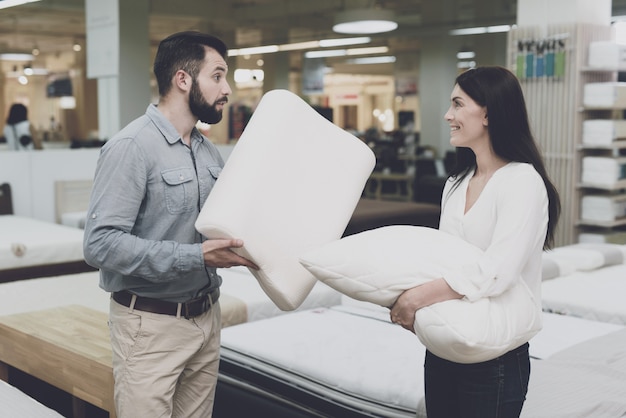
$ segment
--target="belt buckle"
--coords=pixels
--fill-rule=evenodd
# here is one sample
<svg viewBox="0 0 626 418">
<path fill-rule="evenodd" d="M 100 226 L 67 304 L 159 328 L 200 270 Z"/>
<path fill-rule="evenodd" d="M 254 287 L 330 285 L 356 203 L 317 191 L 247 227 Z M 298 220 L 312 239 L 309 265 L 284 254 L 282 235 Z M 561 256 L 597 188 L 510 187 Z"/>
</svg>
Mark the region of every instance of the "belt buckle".
<svg viewBox="0 0 626 418">
<path fill-rule="evenodd" d="M 200 312 L 193 312 L 193 317 L 190 311 L 189 307 L 191 304 L 191 302 L 187 302 L 183 303 L 184 309 L 184 315 L 185 319 L 191 319 L 202 314 L 202 313 L 206 312 L 210 309 L 211 305 L 210 294 L 206 294 L 200 302 Z"/>
</svg>

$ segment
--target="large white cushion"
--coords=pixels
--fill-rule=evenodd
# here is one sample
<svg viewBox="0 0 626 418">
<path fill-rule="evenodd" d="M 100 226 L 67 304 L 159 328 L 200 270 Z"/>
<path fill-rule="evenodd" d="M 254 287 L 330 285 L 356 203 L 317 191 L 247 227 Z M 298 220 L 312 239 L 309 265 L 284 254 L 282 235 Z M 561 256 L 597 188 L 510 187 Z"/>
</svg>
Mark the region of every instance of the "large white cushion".
<svg viewBox="0 0 626 418">
<path fill-rule="evenodd" d="M 242 238 L 245 246 L 237 250 L 239 254 L 255 262 L 261 269 L 251 271 L 272 301 L 282 310 L 294 310 L 301 304 L 316 282 L 316 278 L 298 262 L 298 255 L 308 250 L 340 238 L 348 223 L 375 164 L 375 155 L 362 141 L 327 120 L 296 95 L 285 90 L 273 90 L 264 95 L 226 163 L 195 224 L 198 231 L 208 238 Z"/>
<path fill-rule="evenodd" d="M 617 264 L 623 264 L 626 256 L 622 245 L 607 243 L 578 243 L 555 248 L 548 252 L 544 253 L 544 260 L 551 260 L 561 264 L 569 266 L 571 269 L 579 271 L 589 271 Z"/>
<path fill-rule="evenodd" d="M 390 307 L 403 291 L 437 278 L 445 278 L 448 271 L 476 264 L 483 253 L 480 249 L 459 238 L 442 231 L 425 227 L 396 225 L 380 228 L 345 237 L 302 254 L 300 262 L 320 280 L 339 291 L 356 299 Z M 465 299 L 445 301 L 417 310 L 415 321 L 415 332 L 424 345 L 432 352 L 442 358 L 461 363 L 474 363 L 492 359 L 526 342 L 541 329 L 541 307 L 522 279 L 518 284 L 501 295 L 472 302 Z"/>
</svg>

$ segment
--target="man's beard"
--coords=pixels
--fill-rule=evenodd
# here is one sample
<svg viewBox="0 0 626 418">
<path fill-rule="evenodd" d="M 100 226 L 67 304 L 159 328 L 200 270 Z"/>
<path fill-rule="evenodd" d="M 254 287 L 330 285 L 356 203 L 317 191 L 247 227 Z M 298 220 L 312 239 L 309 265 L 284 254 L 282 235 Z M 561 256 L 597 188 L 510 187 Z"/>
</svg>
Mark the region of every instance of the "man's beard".
<svg viewBox="0 0 626 418">
<path fill-rule="evenodd" d="M 212 106 L 205 100 L 195 79 L 194 79 L 191 87 L 189 99 L 189 106 L 192 114 L 202 122 L 209 124 L 215 124 L 222 120 L 222 111 L 216 109 L 215 102 Z"/>
</svg>

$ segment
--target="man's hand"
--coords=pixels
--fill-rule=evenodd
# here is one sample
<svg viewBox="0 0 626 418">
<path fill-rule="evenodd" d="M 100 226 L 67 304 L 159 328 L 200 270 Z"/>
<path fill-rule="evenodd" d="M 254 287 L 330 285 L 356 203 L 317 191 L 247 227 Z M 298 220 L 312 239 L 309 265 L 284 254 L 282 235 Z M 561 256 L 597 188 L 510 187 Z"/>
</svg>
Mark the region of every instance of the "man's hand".
<svg viewBox="0 0 626 418">
<path fill-rule="evenodd" d="M 235 248 L 239 248 L 243 247 L 243 241 L 239 239 L 212 239 L 202 242 L 202 248 L 205 265 L 218 268 L 226 268 L 236 266 L 244 266 L 259 270 L 258 267 L 251 261 L 238 255 L 230 249 Z"/>
</svg>

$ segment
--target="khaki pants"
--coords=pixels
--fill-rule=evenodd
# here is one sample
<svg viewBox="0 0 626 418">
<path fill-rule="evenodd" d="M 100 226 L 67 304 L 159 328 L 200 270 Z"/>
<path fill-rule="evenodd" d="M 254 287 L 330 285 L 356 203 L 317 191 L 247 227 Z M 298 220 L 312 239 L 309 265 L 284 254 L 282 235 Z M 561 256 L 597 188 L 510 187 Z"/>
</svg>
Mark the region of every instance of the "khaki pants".
<svg viewBox="0 0 626 418">
<path fill-rule="evenodd" d="M 114 396 L 118 418 L 157 418 L 161 417 L 184 418 L 211 418 L 218 372 L 221 316 L 219 302 L 203 315 L 190 319 L 133 310 L 111 300 L 109 320 L 113 358 L 113 369 L 115 385 Z"/>
</svg>

